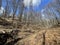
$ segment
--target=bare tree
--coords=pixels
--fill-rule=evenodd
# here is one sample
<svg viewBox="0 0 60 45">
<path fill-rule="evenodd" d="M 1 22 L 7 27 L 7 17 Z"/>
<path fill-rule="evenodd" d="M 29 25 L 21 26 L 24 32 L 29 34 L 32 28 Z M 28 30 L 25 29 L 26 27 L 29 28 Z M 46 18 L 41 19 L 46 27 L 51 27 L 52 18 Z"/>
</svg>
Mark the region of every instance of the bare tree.
<svg viewBox="0 0 60 45">
<path fill-rule="evenodd" d="M 28 19 L 27 27 L 28 25 L 29 27 L 30 22 L 32 24 L 34 20 L 33 21 L 34 18 L 33 11 L 34 13 L 33 9 L 32 0 L 31 0 L 29 6 L 29 10 L 30 8 L 29 12 L 28 16 L 29 14 Z"/>
<path fill-rule="evenodd" d="M 12 4 L 13 16 L 13 21 L 16 13 L 17 8 L 17 4 L 16 0 L 12 0 Z"/>
<path fill-rule="evenodd" d="M 20 23 L 22 20 L 22 16 L 24 9 L 24 5 L 23 0 L 20 0 L 19 7 L 19 19 Z"/>
<path fill-rule="evenodd" d="M 22 17 L 23 9 L 24 6 L 22 2 L 24 0 L 12 0 L 12 4 L 13 16 L 13 20 L 12 18 L 13 22 L 12 20 L 13 25 L 15 24 L 13 23 L 14 21 L 15 16 L 19 6 L 19 14 L 20 16 L 19 17 L 21 22 Z"/>
<path fill-rule="evenodd" d="M 0 10 L 2 5 L 2 0 L 0 0 Z"/>
<path fill-rule="evenodd" d="M 9 2 L 10 1 L 6 0 L 5 12 L 4 17 L 6 18 L 8 16 L 9 10 Z"/>
<path fill-rule="evenodd" d="M 14 19 L 18 8 L 18 3 L 19 5 L 20 0 L 11 0 L 12 4 L 13 15 L 13 19 L 12 19 L 14 23 Z"/>
</svg>

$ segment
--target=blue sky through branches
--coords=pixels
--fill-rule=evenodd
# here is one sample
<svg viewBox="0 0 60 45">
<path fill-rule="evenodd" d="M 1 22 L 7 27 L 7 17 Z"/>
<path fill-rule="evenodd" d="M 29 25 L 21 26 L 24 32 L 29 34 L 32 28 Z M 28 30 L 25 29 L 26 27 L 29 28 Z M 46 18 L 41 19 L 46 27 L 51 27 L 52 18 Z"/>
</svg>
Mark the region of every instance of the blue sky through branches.
<svg viewBox="0 0 60 45">
<path fill-rule="evenodd" d="M 43 9 L 48 3 L 52 1 L 53 0 L 33 0 L 32 2 L 33 4 L 31 5 L 34 5 L 33 8 L 34 11 L 39 11 Z M 6 5 L 6 4 L 5 0 L 1 0 L 4 2 L 2 2 L 2 6 L 5 7 Z M 26 6 L 26 10 L 29 10 L 28 5 Z M 26 0 L 25 0 L 25 3 L 27 1 L 29 4 L 29 0 Z M 38 5 L 37 6 L 37 4 L 38 4 Z M 18 14 L 18 11 L 17 12 Z"/>
</svg>

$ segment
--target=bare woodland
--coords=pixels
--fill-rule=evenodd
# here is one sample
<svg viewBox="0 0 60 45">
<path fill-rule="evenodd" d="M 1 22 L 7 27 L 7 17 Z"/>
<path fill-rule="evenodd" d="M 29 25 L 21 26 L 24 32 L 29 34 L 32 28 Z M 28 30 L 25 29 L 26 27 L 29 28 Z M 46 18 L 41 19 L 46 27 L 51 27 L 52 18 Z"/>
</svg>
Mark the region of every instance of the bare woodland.
<svg viewBox="0 0 60 45">
<path fill-rule="evenodd" d="M 6 4 L 5 7 L 2 7 L 2 3 L 3 5 L 2 0 L 0 0 L 0 45 L 60 45 L 60 1 L 58 0 L 52 0 L 52 2 L 51 2 L 47 5 L 40 11 L 34 11 L 33 8 L 32 4 L 32 0 L 30 1 L 29 8 L 31 10 L 27 10 L 26 12 L 27 7 L 25 5 L 23 1 L 25 0 L 4 0 Z"/>
</svg>

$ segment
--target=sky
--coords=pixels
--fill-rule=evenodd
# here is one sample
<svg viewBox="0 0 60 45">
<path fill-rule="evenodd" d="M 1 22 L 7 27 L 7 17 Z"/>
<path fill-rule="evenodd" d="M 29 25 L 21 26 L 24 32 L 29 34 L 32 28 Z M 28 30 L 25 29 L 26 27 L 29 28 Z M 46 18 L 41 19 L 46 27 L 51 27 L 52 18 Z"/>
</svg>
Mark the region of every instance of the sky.
<svg viewBox="0 0 60 45">
<path fill-rule="evenodd" d="M 34 11 L 38 11 L 43 9 L 46 5 L 52 1 L 53 0 L 32 0 L 32 5 L 34 10 Z M 24 2 L 27 7 L 29 7 L 29 3 L 31 0 L 24 0 Z M 28 8 L 28 9 L 29 9 L 30 8 Z"/>
<path fill-rule="evenodd" d="M 24 2 L 25 6 L 29 6 L 31 1 L 32 1 L 32 5 L 34 6 L 38 6 L 41 2 L 41 0 L 24 0 Z"/>
<path fill-rule="evenodd" d="M 50 2 L 52 1 L 50 0 L 32 0 L 32 4 L 35 9 L 38 8 L 38 9 L 42 8 Z M 24 0 L 25 7 L 26 5 L 28 7 L 31 0 Z M 3 0 L 3 4 L 2 2 L 3 7 L 6 5 L 5 0 Z"/>
<path fill-rule="evenodd" d="M 53 0 L 32 0 L 32 4 L 34 12 L 35 11 L 41 11 L 46 5 L 52 1 Z M 25 0 L 23 1 L 26 7 L 26 9 L 27 11 L 31 9 L 29 8 L 30 2 L 31 0 Z M 1 0 L 4 2 L 2 2 L 2 6 L 5 7 L 6 3 L 5 0 Z"/>
</svg>

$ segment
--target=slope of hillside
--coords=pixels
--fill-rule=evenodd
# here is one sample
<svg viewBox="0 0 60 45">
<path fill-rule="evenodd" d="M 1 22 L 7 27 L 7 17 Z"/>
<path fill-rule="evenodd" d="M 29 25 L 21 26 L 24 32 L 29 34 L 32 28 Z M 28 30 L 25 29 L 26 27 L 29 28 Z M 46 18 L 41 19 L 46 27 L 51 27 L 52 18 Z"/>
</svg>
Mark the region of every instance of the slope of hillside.
<svg viewBox="0 0 60 45">
<path fill-rule="evenodd" d="M 48 29 L 40 31 L 32 35 L 31 35 L 28 37 L 18 42 L 17 45 L 60 45 L 60 28 L 51 28 L 53 29 Z"/>
</svg>

